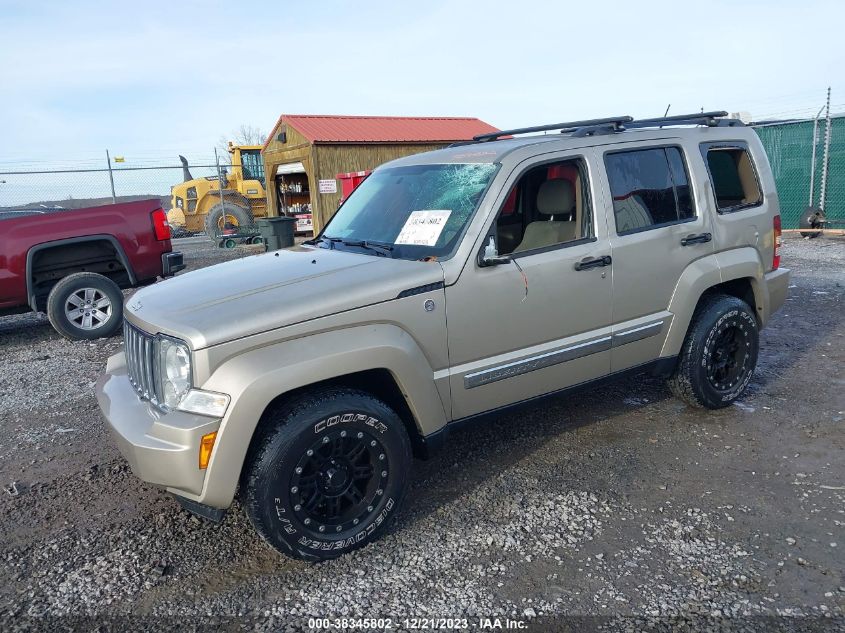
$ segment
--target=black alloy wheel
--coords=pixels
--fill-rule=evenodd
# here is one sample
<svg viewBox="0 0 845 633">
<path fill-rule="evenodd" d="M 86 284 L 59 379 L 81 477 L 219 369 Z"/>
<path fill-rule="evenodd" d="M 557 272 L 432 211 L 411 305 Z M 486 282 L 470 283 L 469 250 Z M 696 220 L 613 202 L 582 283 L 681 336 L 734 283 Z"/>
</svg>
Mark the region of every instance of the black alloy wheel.
<svg viewBox="0 0 845 633">
<path fill-rule="evenodd" d="M 749 340 L 750 332 L 742 325 L 730 324 L 723 327 L 716 336 L 707 361 L 707 377 L 710 383 L 718 391 L 728 391 L 741 380 L 747 371 L 747 361 L 751 344 Z"/>
<path fill-rule="evenodd" d="M 334 430 L 314 442 L 301 456 L 295 467 L 290 489 L 291 501 L 295 515 L 312 532 L 319 535 L 352 529 L 366 519 L 384 493 L 389 474 L 389 465 L 385 448 L 374 435 L 361 431 Z"/>
</svg>

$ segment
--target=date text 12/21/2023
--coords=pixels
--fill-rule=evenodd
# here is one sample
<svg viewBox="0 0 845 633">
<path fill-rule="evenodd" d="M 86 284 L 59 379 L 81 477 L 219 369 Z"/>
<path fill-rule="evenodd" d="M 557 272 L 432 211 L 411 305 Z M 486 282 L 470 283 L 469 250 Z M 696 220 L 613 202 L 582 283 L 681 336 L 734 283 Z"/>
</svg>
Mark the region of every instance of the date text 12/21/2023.
<svg viewBox="0 0 845 633">
<path fill-rule="evenodd" d="M 309 618 L 308 623 L 309 628 L 313 630 L 389 630 L 400 627 L 405 630 L 465 630 L 469 629 L 482 630 L 525 630 L 529 624 L 524 620 L 494 617 L 481 617 L 474 621 L 464 618 L 446 618 L 424 617 L 398 618 L 345 618 Z"/>
</svg>

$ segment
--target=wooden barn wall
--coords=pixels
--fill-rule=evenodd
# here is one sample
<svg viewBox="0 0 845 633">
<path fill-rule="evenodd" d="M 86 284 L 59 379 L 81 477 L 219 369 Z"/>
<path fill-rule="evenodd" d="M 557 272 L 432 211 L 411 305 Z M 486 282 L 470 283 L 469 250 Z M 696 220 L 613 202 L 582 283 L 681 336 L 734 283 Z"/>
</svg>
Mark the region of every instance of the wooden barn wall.
<svg viewBox="0 0 845 633">
<path fill-rule="evenodd" d="M 274 130 L 274 136 L 263 152 L 266 180 L 266 188 L 268 208 L 268 215 L 273 216 L 278 215 L 278 199 L 275 186 L 275 175 L 278 165 L 296 162 L 302 162 L 309 177 L 309 183 L 312 182 L 314 171 L 312 161 L 312 146 L 306 138 L 292 127 L 286 125 L 286 143 L 280 143 L 275 137 L 279 132 Z"/>
<path fill-rule="evenodd" d="M 337 210 L 341 200 L 341 182 L 337 180 L 337 194 L 319 194 L 317 181 L 323 179 L 335 179 L 337 174 L 357 171 L 370 170 L 388 161 L 410 155 L 445 147 L 447 144 L 373 144 L 361 145 L 345 144 L 327 145 L 319 144 L 314 146 L 313 158 L 315 170 L 309 172 L 309 185 L 312 192 L 312 209 L 315 232 L 319 231 Z"/>
</svg>

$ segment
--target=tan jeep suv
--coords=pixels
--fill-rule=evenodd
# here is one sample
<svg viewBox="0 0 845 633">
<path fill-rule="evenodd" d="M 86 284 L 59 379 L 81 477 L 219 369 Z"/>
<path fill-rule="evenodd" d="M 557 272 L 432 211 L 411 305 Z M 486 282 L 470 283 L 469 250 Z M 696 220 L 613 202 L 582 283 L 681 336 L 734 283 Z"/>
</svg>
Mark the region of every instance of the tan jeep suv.
<svg viewBox="0 0 845 633">
<path fill-rule="evenodd" d="M 125 351 L 111 358 L 96 387 L 99 403 L 120 448 L 139 478 L 166 487 L 191 511 L 218 520 L 238 492 L 254 525 L 264 538 L 285 554 L 312 560 L 331 558 L 378 538 L 397 512 L 406 489 L 413 455 L 424 457 L 447 440 L 450 428 L 527 401 L 563 393 L 607 377 L 643 371 L 668 376 L 671 391 L 694 407 L 721 408 L 738 398 L 751 380 L 758 354 L 758 332 L 786 299 L 789 272 L 779 267 L 780 216 L 776 191 L 764 150 L 752 130 L 718 112 L 645 120 L 620 117 L 513 130 L 382 165 L 350 196 L 318 237 L 298 247 L 245 258 L 192 272 L 139 291 L 126 305 Z"/>
</svg>

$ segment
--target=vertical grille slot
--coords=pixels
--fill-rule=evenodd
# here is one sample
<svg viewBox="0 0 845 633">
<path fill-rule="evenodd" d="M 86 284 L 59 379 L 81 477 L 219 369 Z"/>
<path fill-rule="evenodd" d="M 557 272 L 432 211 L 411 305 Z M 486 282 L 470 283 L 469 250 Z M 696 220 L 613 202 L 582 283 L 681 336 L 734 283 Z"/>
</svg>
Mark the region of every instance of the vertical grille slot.
<svg viewBox="0 0 845 633">
<path fill-rule="evenodd" d="M 157 404 L 155 385 L 155 378 L 154 337 L 138 329 L 124 321 L 124 344 L 129 380 L 133 387 L 141 398 L 149 400 Z"/>
</svg>

